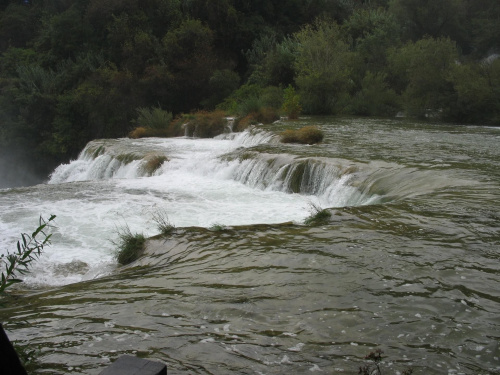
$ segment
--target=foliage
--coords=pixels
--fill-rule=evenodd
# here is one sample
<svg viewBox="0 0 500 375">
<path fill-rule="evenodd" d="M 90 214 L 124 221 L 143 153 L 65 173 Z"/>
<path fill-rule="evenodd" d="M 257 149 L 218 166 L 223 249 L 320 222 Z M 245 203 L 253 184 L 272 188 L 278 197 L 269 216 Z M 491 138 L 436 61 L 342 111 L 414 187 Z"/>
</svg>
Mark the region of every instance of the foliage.
<svg viewBox="0 0 500 375">
<path fill-rule="evenodd" d="M 158 137 L 164 137 L 173 136 L 170 132 L 169 126 L 173 118 L 172 113 L 161 109 L 160 107 L 151 107 L 149 108 L 141 107 L 136 110 L 138 115 L 137 119 L 132 121 L 133 122 L 139 125 L 129 133 L 129 138 Z"/>
<path fill-rule="evenodd" d="M 216 232 L 220 232 L 226 230 L 226 226 L 222 224 L 218 223 L 213 223 L 208 229 L 211 231 Z"/>
<path fill-rule="evenodd" d="M 282 143 L 291 143 L 310 144 L 308 145 L 319 143 L 324 139 L 324 133 L 320 129 L 315 126 L 307 126 L 302 128 L 295 130 L 288 129 L 281 133 L 281 139 L 280 139 Z"/>
<path fill-rule="evenodd" d="M 430 0 L 392 0 L 390 3 L 390 10 L 401 23 L 401 29 L 405 32 L 406 37 L 414 41 L 428 37 L 436 39 L 445 38 L 451 38 L 460 44 L 463 50 L 469 50 L 468 36 L 465 31 L 464 26 L 467 22 L 467 9 L 468 5 L 466 0 L 442 0 L 438 1 Z"/>
<path fill-rule="evenodd" d="M 21 233 L 21 240 L 17 242 L 17 251 L 12 253 L 2 254 L 0 258 L 1 263 L 5 266 L 5 271 L 2 271 L 0 283 L 0 293 L 4 293 L 5 289 L 16 283 L 23 282 L 18 277 L 18 275 L 23 275 L 28 272 L 31 263 L 40 257 L 45 246 L 50 245 L 50 239 L 52 235 L 47 233 L 47 229 L 50 229 L 51 223 L 56 217 L 55 215 L 51 215 L 47 221 L 40 216 L 39 221 L 39 225 L 34 232 L 30 235 L 26 233 Z"/>
<path fill-rule="evenodd" d="M 252 125 L 265 124 L 269 124 L 277 121 L 280 117 L 277 109 L 272 107 L 260 107 L 255 111 L 250 113 L 243 117 L 239 117 L 236 121 L 236 127 L 232 130 L 238 131 L 242 131 Z"/>
<path fill-rule="evenodd" d="M 285 112 L 289 119 L 297 119 L 299 115 L 302 110 L 300 103 L 300 95 L 296 94 L 295 89 L 290 84 L 284 91 L 283 107 L 283 111 Z"/>
<path fill-rule="evenodd" d="M 214 137 L 223 133 L 226 129 L 227 122 L 225 114 L 223 111 L 215 111 L 211 112 L 199 111 L 189 116 L 189 119 L 186 126 L 188 130 L 187 134 L 194 137 L 205 138 L 210 138 Z"/>
<path fill-rule="evenodd" d="M 444 107 L 449 105 L 448 101 L 453 89 L 447 79 L 458 57 L 458 53 L 454 42 L 449 39 L 441 39 L 425 38 L 415 43 L 411 42 L 397 50 L 393 51 L 389 57 L 391 67 L 403 84 L 403 97 L 405 109 L 410 116 L 424 117 L 430 113 L 434 114 Z"/>
<path fill-rule="evenodd" d="M 363 65 L 363 69 L 376 72 L 380 71 L 384 71 L 387 64 L 387 50 L 392 47 L 396 47 L 400 44 L 401 36 L 401 30 L 394 15 L 383 8 L 379 8 L 367 9 L 365 8 L 354 11 L 350 18 L 342 25 L 343 32 L 350 37 L 354 51 L 358 54 L 357 59 L 359 64 Z"/>
<path fill-rule="evenodd" d="M 396 114 L 399 107 L 399 99 L 395 91 L 391 88 L 387 82 L 387 75 L 383 73 L 374 73 L 367 71 L 360 84 L 360 89 L 353 97 L 351 103 L 352 112 L 357 115 L 370 116 L 392 116 Z"/>
<path fill-rule="evenodd" d="M 139 107 L 137 110 L 138 117 L 136 123 L 141 127 L 148 128 L 156 130 L 162 130 L 167 128 L 172 120 L 172 113 L 161 109 L 161 107 L 151 107 L 147 108 L 143 107 Z"/>
<path fill-rule="evenodd" d="M 138 116 L 136 108 L 160 109 L 173 115 L 217 108 L 243 118 L 263 108 L 282 109 L 283 89 L 292 85 L 300 96 L 300 105 L 305 114 L 339 114 L 390 115 L 404 108 L 409 116 L 439 115 L 442 120 L 498 124 L 498 83 L 494 78 L 496 66 L 481 66 L 482 61 L 500 51 L 500 3 L 496 0 L 382 0 L 360 1 L 347 0 L 273 1 L 154 1 L 89 1 L 4 1 L 0 7 L 0 148 L 11 160 L 11 149 L 15 149 L 16 161 L 25 161 L 22 169 L 31 169 L 44 177 L 54 166 L 77 156 L 87 142 L 95 138 L 120 137 L 130 132 L 129 124 Z M 175 136 L 184 134 L 181 125 L 174 121 L 162 135 Z M 153 135 L 161 135 L 152 127 L 137 124 Z M 133 136 L 145 136 L 144 130 L 137 129 Z M 478 82 L 487 83 L 483 91 Z"/>
<path fill-rule="evenodd" d="M 136 260 L 141 256 L 144 251 L 145 245 L 146 240 L 143 234 L 138 234 L 140 233 L 133 234 L 128 226 L 127 226 L 117 231 L 118 239 L 112 243 L 117 247 L 116 258 L 119 264 L 124 265 L 130 264 Z"/>
<path fill-rule="evenodd" d="M 472 123 L 490 123 L 500 125 L 500 59 L 489 62 L 463 64 L 453 66 L 449 79 L 453 85 L 455 93 L 455 102 L 451 105 L 446 115 L 450 120 L 459 122 Z"/>
<path fill-rule="evenodd" d="M 228 97 L 231 93 L 237 89 L 240 83 L 240 78 L 238 74 L 234 72 L 229 69 L 224 69 L 220 70 L 216 70 L 210 78 L 208 85 L 209 97 L 201 101 L 201 103 L 205 108 L 210 109 L 214 109 L 216 106 L 218 104 Z"/>
<path fill-rule="evenodd" d="M 40 359 L 42 355 L 42 350 L 41 345 L 37 345 L 31 344 L 27 346 L 22 346 L 17 344 L 13 341 L 13 346 L 19 358 L 23 367 L 29 374 L 33 373 L 40 368 L 41 363 Z"/>
<path fill-rule="evenodd" d="M 312 203 L 310 205 L 310 215 L 304 220 L 304 224 L 309 225 L 317 225 L 325 222 L 330 218 L 332 214 L 331 213 L 328 209 L 324 209 Z"/>
<path fill-rule="evenodd" d="M 174 232 L 175 228 L 175 226 L 170 222 L 168 218 L 168 214 L 164 211 L 162 210 L 158 210 L 153 213 L 152 217 L 157 226 L 157 228 L 162 236 L 168 236 Z"/>
<path fill-rule="evenodd" d="M 170 71 L 173 73 L 169 83 L 170 89 L 174 91 L 176 95 L 170 98 L 172 105 L 179 111 L 187 112 L 197 107 L 203 99 L 210 95 L 209 85 L 210 79 L 214 74 L 218 66 L 216 57 L 213 51 L 214 35 L 213 31 L 199 20 L 192 19 L 188 19 L 181 24 L 178 28 L 168 31 L 162 40 L 162 57 Z"/>
<path fill-rule="evenodd" d="M 253 42 L 252 49 L 246 51 L 245 56 L 249 63 L 251 73 L 247 81 L 252 84 L 257 84 L 264 87 L 270 85 L 278 86 L 281 85 L 288 85 L 294 82 L 294 66 L 298 45 L 296 41 L 290 37 L 286 37 L 279 41 L 277 36 L 274 32 L 273 34 L 265 35 Z"/>
<path fill-rule="evenodd" d="M 295 67 L 297 72 L 296 81 L 302 100 L 304 112 L 319 114 L 336 114 L 342 112 L 347 103 L 352 81 L 351 76 L 354 56 L 348 45 L 343 39 L 340 27 L 336 22 L 326 19 L 318 19 L 314 24 L 305 26 L 294 36 L 299 46 Z"/>
</svg>

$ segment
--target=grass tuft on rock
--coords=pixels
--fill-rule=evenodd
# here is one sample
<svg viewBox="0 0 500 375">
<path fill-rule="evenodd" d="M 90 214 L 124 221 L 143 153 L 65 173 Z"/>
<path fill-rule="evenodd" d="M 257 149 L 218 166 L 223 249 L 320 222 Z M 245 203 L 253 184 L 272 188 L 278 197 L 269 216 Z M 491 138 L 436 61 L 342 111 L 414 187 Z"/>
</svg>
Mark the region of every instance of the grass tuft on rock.
<svg viewBox="0 0 500 375">
<path fill-rule="evenodd" d="M 310 203 L 311 209 L 311 214 L 304 220 L 304 224 L 309 225 L 316 225 L 324 223 L 328 221 L 332 215 L 330 211 L 328 209 L 324 209 L 317 205 Z"/>
<path fill-rule="evenodd" d="M 222 224 L 218 223 L 213 223 L 208 229 L 211 231 L 216 232 L 220 232 L 226 230 L 226 226 Z"/>
<path fill-rule="evenodd" d="M 143 234 L 138 234 L 140 233 L 133 234 L 128 226 L 118 231 L 118 239 L 113 243 L 117 248 L 116 258 L 119 264 L 124 265 L 130 264 L 139 258 L 144 252 L 146 239 Z"/>
<path fill-rule="evenodd" d="M 152 214 L 153 221 L 155 221 L 158 230 L 160 231 L 160 235 L 164 237 L 168 236 L 174 232 L 175 228 L 175 226 L 169 221 L 168 216 L 166 212 L 162 210 L 158 210 Z"/>
</svg>

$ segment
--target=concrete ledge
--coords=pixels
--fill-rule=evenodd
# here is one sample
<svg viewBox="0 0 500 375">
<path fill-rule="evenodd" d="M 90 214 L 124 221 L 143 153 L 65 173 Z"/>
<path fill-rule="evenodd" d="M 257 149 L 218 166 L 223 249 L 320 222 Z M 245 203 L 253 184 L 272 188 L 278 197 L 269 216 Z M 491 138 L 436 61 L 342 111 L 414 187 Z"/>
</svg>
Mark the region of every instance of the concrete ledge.
<svg viewBox="0 0 500 375">
<path fill-rule="evenodd" d="M 167 368 L 165 364 L 158 362 L 135 357 L 127 355 L 123 355 L 116 360 L 112 365 L 101 372 L 100 375 L 167 375 Z"/>
</svg>

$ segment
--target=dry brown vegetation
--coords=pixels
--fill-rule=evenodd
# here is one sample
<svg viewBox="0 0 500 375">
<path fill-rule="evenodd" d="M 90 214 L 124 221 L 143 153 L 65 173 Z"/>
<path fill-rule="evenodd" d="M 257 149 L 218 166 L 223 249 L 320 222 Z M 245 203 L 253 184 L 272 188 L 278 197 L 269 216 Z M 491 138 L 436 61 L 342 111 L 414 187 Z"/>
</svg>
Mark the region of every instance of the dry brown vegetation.
<svg viewBox="0 0 500 375">
<path fill-rule="evenodd" d="M 319 128 L 315 126 L 308 126 L 295 130 L 285 130 L 281 135 L 281 142 L 284 143 L 314 144 L 319 143 L 323 140 L 324 136 L 323 132 Z"/>
</svg>

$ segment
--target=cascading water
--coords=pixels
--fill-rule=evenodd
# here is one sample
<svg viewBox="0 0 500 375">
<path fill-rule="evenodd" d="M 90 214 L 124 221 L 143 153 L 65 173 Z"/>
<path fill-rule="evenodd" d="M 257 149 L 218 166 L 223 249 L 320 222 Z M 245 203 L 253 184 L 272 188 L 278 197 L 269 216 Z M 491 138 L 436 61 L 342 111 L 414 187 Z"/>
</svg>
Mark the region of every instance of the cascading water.
<svg viewBox="0 0 500 375">
<path fill-rule="evenodd" d="M 274 133 L 254 129 L 240 133 L 229 133 L 214 139 L 177 138 L 173 139 L 154 138 L 137 140 L 123 138 L 91 141 L 76 160 L 60 166 L 53 172 L 47 185 L 43 188 L 47 193 L 45 197 L 31 196 L 29 187 L 27 196 L 22 199 L 9 195 L 8 199 L 16 200 L 16 204 L 4 211 L 2 221 L 16 220 L 11 217 L 22 214 L 23 218 L 9 230 L 10 236 L 3 237 L 4 248 L 25 228 L 40 214 L 57 214 L 57 228 L 54 237 L 54 245 L 35 266 L 34 272 L 25 280 L 30 283 L 56 285 L 90 279 L 110 272 L 115 266 L 113 241 L 122 227 L 129 227 L 135 232 L 149 236 L 157 234 L 152 218 L 157 211 L 166 212 L 172 224 L 179 227 L 225 225 L 269 224 L 293 221 L 300 223 L 310 214 L 311 205 L 329 208 L 373 204 L 383 200 L 388 191 L 373 188 L 374 182 L 368 188 L 358 181 L 361 174 L 364 183 L 384 169 L 378 164 L 374 170 L 364 164 L 328 157 L 302 157 L 283 152 L 273 153 L 259 151 L 257 147 L 280 147 Z M 398 179 L 398 171 L 390 168 L 390 177 Z M 400 180 L 411 181 L 405 173 Z M 58 190 L 57 196 L 51 196 L 50 191 Z"/>
<path fill-rule="evenodd" d="M 42 198 L 32 195 L 29 187 L 23 200 L 12 194 L 4 198 L 17 202 L 10 209 L 4 210 L 1 221 L 18 220 L 20 214 L 24 218 L 13 226 L 3 240 L 4 248 L 20 232 L 34 221 L 38 214 L 57 214 L 57 228 L 53 240 L 54 244 L 34 267 L 33 273 L 26 278 L 27 283 L 56 285 L 90 279 L 110 272 L 115 266 L 113 241 L 121 228 L 128 226 L 131 230 L 148 236 L 156 234 L 152 217 L 156 211 L 167 212 L 169 220 L 177 227 L 201 226 L 208 227 L 215 224 L 240 225 L 301 221 L 310 214 L 310 204 L 326 207 L 367 204 L 377 200 L 376 196 L 364 196 L 348 184 L 350 176 L 328 161 L 300 159 L 296 160 L 290 155 L 277 156 L 251 151 L 254 146 L 276 142 L 273 133 L 253 129 L 239 134 L 228 134 L 215 139 L 196 139 L 190 138 L 133 140 L 129 139 L 98 140 L 90 142 L 75 161 L 60 166 L 53 172 L 47 185 L 43 189 L 48 193 Z M 246 153 L 254 157 L 244 160 L 232 156 Z M 50 192 L 56 189 L 58 196 L 51 196 Z"/>
<path fill-rule="evenodd" d="M 54 170 L 49 183 L 25 188 L 0 190 L 0 249 L 12 249 L 20 233 L 35 227 L 39 215 L 57 214 L 52 242 L 21 285 L 29 294 L 9 302 L 9 309 L 0 309 L 0 320 L 9 322 L 9 336 L 29 351 L 39 347 L 40 372 L 59 374 L 98 374 L 121 354 L 130 354 L 166 362 L 169 374 L 211 374 L 354 373 L 366 363 L 364 357 L 375 348 L 383 349 L 382 373 L 399 373 L 411 366 L 415 375 L 496 374 L 500 370 L 499 329 L 498 231 L 500 192 L 498 129 L 410 123 L 385 120 L 329 119 L 325 118 L 271 125 L 268 132 L 258 128 L 213 139 L 115 139 L 90 142 L 77 160 Z M 128 226 L 132 232 L 153 236 L 159 232 L 151 216 L 156 212 L 165 212 L 176 230 L 167 237 L 149 240 L 145 254 L 134 264 L 116 269 L 113 243 L 117 229 Z M 317 124 L 325 133 L 324 143 L 312 146 L 279 144 L 276 134 L 284 128 Z M 312 204 L 330 208 L 331 217 L 319 225 L 303 225 Z M 36 294 L 28 291 L 39 284 Z"/>
</svg>

